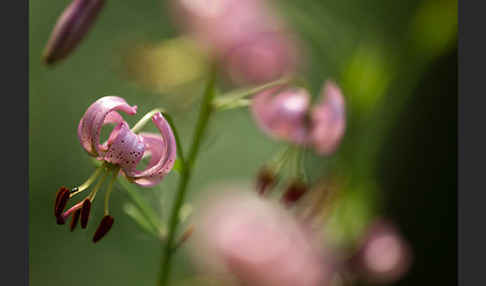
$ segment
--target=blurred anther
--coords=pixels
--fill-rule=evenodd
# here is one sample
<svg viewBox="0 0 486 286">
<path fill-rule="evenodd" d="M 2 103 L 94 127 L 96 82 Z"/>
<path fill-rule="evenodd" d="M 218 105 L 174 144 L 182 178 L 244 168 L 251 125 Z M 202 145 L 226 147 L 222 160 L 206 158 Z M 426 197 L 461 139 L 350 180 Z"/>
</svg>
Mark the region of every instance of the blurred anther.
<svg viewBox="0 0 486 286">
<path fill-rule="evenodd" d="M 263 195 L 275 185 L 277 177 L 271 169 L 271 168 L 270 168 L 266 166 L 262 167 L 258 173 L 256 182 L 256 186 L 257 192 L 261 195 Z"/>
<path fill-rule="evenodd" d="M 87 33 L 107 0 L 74 0 L 64 11 L 59 18 L 51 34 L 44 51 L 43 58 L 44 62 L 49 65 L 53 64 L 69 55 L 70 52 L 75 49 Z"/>
<path fill-rule="evenodd" d="M 93 240 L 94 244 L 95 243 L 97 242 L 106 235 L 111 228 L 114 222 L 114 218 L 112 216 L 108 215 L 104 216 L 101 222 L 94 235 Z"/>
<path fill-rule="evenodd" d="M 301 180 L 297 179 L 291 183 L 285 191 L 282 197 L 282 203 L 283 203 L 288 207 L 292 205 L 298 201 L 307 191 L 308 189 L 307 185 L 303 182 Z"/>
</svg>

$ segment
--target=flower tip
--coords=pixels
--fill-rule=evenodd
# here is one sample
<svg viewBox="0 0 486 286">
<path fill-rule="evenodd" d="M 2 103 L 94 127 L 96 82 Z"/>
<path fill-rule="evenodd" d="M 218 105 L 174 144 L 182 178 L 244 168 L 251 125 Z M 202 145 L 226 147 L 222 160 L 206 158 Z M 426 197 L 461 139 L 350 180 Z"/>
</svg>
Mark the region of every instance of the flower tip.
<svg viewBox="0 0 486 286">
<path fill-rule="evenodd" d="M 84 230 L 87 226 L 87 225 L 89 217 L 91 205 L 91 201 L 89 199 L 85 199 L 82 205 L 81 211 L 80 216 L 81 214 L 81 226 Z"/>
<path fill-rule="evenodd" d="M 61 214 L 66 206 L 69 199 L 70 191 L 66 187 L 62 186 L 57 193 L 55 203 L 54 214 L 56 218 L 60 217 L 62 215 Z"/>
<path fill-rule="evenodd" d="M 104 216 L 101 222 L 94 235 L 93 239 L 93 243 L 96 243 L 102 238 L 106 235 L 111 228 L 114 222 L 114 218 L 112 216 L 108 215 Z"/>
</svg>

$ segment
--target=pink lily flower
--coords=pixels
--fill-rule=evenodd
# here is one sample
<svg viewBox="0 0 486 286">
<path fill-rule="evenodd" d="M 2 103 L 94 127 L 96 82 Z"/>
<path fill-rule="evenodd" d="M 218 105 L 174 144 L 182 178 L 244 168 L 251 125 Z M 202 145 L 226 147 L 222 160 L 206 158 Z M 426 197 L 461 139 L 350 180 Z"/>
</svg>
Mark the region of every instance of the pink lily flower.
<svg viewBox="0 0 486 286">
<path fill-rule="evenodd" d="M 293 89 L 285 87 L 269 89 L 254 96 L 252 100 L 251 112 L 259 127 L 272 138 L 286 141 L 306 147 L 311 146 L 315 149 L 318 154 L 323 154 L 328 155 L 334 152 L 339 144 L 344 134 L 346 125 L 345 102 L 341 92 L 335 83 L 328 81 L 324 85 L 322 94 L 323 100 L 312 108 L 310 104 L 310 96 L 305 89 Z"/>
<path fill-rule="evenodd" d="M 114 175 L 110 182 L 105 200 L 105 217 L 96 234 L 94 241 L 98 241 L 111 227 L 113 220 L 108 214 L 108 199 L 114 181 L 120 172 L 131 182 L 144 187 L 149 187 L 158 184 L 173 168 L 176 157 L 176 142 L 171 127 L 159 111 L 152 116 L 152 121 L 161 134 L 143 133 L 137 134 L 130 129 L 128 124 L 117 111 L 122 111 L 130 115 L 135 115 L 138 106 L 131 106 L 122 98 L 114 96 L 107 96 L 99 99 L 90 106 L 81 119 L 78 126 L 78 137 L 81 145 L 87 153 L 103 163 L 91 177 L 83 184 L 71 190 L 62 187 L 56 199 L 55 212 L 58 223 L 62 224 L 74 212 L 73 220 L 71 224 L 72 230 L 76 225 L 76 220 L 81 216 L 81 227 L 86 227 L 88 217 L 91 204 L 97 192 L 110 172 Z M 62 213 L 67 203 L 69 198 L 85 190 L 104 172 L 104 174 L 87 198 Z M 102 127 L 107 124 L 116 124 L 106 142 L 100 144 L 100 134 Z M 150 160 L 144 170 L 137 170 L 137 166 L 144 156 L 150 156 Z"/>
</svg>

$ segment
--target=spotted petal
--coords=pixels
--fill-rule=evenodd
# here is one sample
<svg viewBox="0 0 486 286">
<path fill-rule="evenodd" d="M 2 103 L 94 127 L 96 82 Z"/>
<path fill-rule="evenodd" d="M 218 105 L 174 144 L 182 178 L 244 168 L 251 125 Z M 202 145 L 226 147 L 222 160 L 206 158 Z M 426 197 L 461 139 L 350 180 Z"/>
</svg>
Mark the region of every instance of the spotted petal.
<svg viewBox="0 0 486 286">
<path fill-rule="evenodd" d="M 82 146 L 91 156 L 98 157 L 103 157 L 103 156 L 107 149 L 107 144 L 100 144 L 100 135 L 101 129 L 105 124 L 112 123 L 119 123 L 123 121 L 123 118 L 115 111 L 119 110 L 123 111 L 130 115 L 136 114 L 137 106 L 131 106 L 122 98 L 115 96 L 107 96 L 99 99 L 89 107 L 81 119 L 78 126 L 78 137 Z"/>
<path fill-rule="evenodd" d="M 142 133 L 139 135 L 142 139 L 144 143 L 146 155 L 150 154 L 151 158 L 148 165 L 145 170 L 140 171 L 133 169 L 125 172 L 125 175 L 135 183 L 141 186 L 148 187 L 155 185 L 161 181 L 170 171 L 174 165 L 176 157 L 176 141 L 170 126 L 161 113 L 156 113 L 152 118 L 152 120 L 160 132 L 161 135 L 149 133 Z"/>
<path fill-rule="evenodd" d="M 144 153 L 145 147 L 142 137 L 131 131 L 128 125 L 125 121 L 120 122 L 112 132 L 106 144 L 108 147 L 103 159 L 107 162 L 114 164 L 119 165 L 125 173 L 134 171 L 137 165 L 140 161 Z"/>
</svg>

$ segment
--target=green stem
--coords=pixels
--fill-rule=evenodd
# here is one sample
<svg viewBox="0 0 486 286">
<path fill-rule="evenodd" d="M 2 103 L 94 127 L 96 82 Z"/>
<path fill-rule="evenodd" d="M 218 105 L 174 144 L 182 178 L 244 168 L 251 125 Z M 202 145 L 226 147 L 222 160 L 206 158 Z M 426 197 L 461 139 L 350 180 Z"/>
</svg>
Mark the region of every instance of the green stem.
<svg viewBox="0 0 486 286">
<path fill-rule="evenodd" d="M 131 199 L 140 211 L 142 215 L 152 228 L 154 232 L 158 234 L 160 231 L 160 225 L 157 214 L 153 210 L 153 209 L 146 204 L 143 199 L 135 188 L 124 178 L 117 180 L 117 181 L 122 188 L 126 190 L 127 194 L 129 195 Z"/>
<path fill-rule="evenodd" d="M 187 188 L 191 175 L 192 169 L 200 149 L 200 146 L 206 131 L 210 116 L 213 110 L 212 101 L 215 94 L 214 85 L 215 87 L 215 72 L 214 69 L 211 73 L 204 95 L 200 110 L 198 121 L 194 132 L 193 141 L 186 162 L 182 166 L 181 173 L 181 177 L 176 195 L 175 201 L 172 209 L 169 221 L 168 236 L 167 242 L 164 247 L 161 259 L 161 268 L 159 284 L 161 286 L 169 285 L 168 284 L 171 267 L 171 260 L 175 247 L 175 236 L 179 221 L 179 213 L 184 201 L 187 192 Z"/>
</svg>

